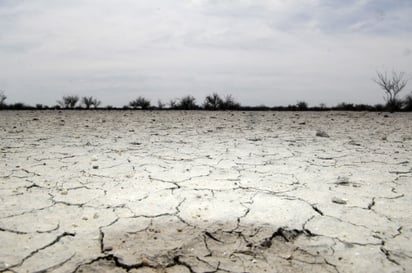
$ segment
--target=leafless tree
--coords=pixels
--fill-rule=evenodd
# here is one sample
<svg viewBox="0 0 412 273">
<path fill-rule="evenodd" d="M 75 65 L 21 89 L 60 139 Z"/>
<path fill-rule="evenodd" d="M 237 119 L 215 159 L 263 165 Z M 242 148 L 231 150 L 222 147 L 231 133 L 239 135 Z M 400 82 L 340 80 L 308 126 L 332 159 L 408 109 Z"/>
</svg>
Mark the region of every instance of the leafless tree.
<svg viewBox="0 0 412 273">
<path fill-rule="evenodd" d="M 373 80 L 383 89 L 385 93 L 385 97 L 384 97 L 386 104 L 388 108 L 391 112 L 401 109 L 402 103 L 398 98 L 398 94 L 407 86 L 408 79 L 404 79 L 405 74 L 402 72 L 396 73 L 398 72 L 392 72 L 392 76 L 388 76 L 387 72 L 383 73 L 377 71 L 377 78 Z"/>
<path fill-rule="evenodd" d="M 85 105 L 86 109 L 89 109 L 93 103 L 93 97 L 83 97 L 82 99 L 82 103 Z"/>
<path fill-rule="evenodd" d="M 206 110 L 217 110 L 222 107 L 223 101 L 217 93 L 214 93 L 211 95 L 206 96 L 205 101 L 203 105 Z"/>
<path fill-rule="evenodd" d="M 150 101 L 140 96 L 138 98 L 129 102 L 129 104 L 132 108 L 136 109 L 141 108 L 139 109 L 145 110 L 149 108 L 151 104 Z"/>
<path fill-rule="evenodd" d="M 90 109 L 91 105 L 92 106 L 95 108 L 97 108 L 101 103 L 101 101 L 97 100 L 98 99 L 92 97 L 92 96 L 88 97 L 84 97 L 82 98 L 82 102 L 86 107 L 86 109 Z"/>
<path fill-rule="evenodd" d="M 4 91 L 0 90 L 0 107 L 5 105 L 5 103 L 4 103 L 7 98 L 7 97 L 4 93 Z"/>
<path fill-rule="evenodd" d="M 57 101 L 57 102 L 60 106 L 64 108 L 68 108 L 73 109 L 76 105 L 79 100 L 79 97 L 75 95 L 69 95 L 67 96 L 63 96 L 62 100 Z"/>
</svg>

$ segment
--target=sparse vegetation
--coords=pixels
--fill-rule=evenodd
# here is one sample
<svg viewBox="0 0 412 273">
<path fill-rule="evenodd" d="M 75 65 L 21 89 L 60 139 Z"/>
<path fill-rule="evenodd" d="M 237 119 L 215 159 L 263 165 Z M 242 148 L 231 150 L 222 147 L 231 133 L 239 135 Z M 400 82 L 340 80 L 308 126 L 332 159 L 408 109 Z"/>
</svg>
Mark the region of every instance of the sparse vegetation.
<svg viewBox="0 0 412 273">
<path fill-rule="evenodd" d="M 83 97 L 82 100 L 82 104 L 85 105 L 86 109 L 90 109 L 91 107 L 96 108 L 101 104 L 101 101 L 97 100 L 98 99 L 91 97 L 93 96 L 88 96 L 90 97 Z"/>
<path fill-rule="evenodd" d="M 399 93 L 406 87 L 408 80 L 404 78 L 404 73 L 402 72 L 397 73 L 392 71 L 392 76 L 388 76 L 386 71 L 385 73 L 377 72 L 377 79 L 373 80 L 383 89 L 385 93 L 385 97 L 384 97 L 387 107 L 390 112 L 399 111 L 402 107 L 402 101 L 398 99 Z"/>
<path fill-rule="evenodd" d="M 412 94 L 411 94 L 406 97 L 405 98 L 403 102 L 403 109 L 406 111 L 412 111 Z"/>
<path fill-rule="evenodd" d="M 199 108 L 196 104 L 196 100 L 193 96 L 189 95 L 182 97 L 179 101 L 176 106 L 176 109 L 185 110 L 194 110 Z"/>
<path fill-rule="evenodd" d="M 160 100 L 159 99 L 157 104 L 159 105 L 157 106 L 159 110 L 160 108 L 160 110 L 165 108 L 165 104 Z"/>
<path fill-rule="evenodd" d="M 24 104 L 25 103 L 19 102 L 12 104 L 7 107 L 10 109 L 19 110 L 23 110 L 29 109 L 33 108 L 29 106 Z"/>
<path fill-rule="evenodd" d="M 205 110 L 218 110 L 222 108 L 223 102 L 223 101 L 217 93 L 213 93 L 213 94 L 206 96 L 203 106 Z"/>
<path fill-rule="evenodd" d="M 146 110 L 151 106 L 151 102 L 145 98 L 140 96 L 138 98 L 129 102 L 129 106 L 133 108 L 134 109 L 139 109 Z"/>
<path fill-rule="evenodd" d="M 304 111 L 308 110 L 308 105 L 307 103 L 303 101 L 300 101 L 296 104 L 297 110 L 302 111 Z"/>
<path fill-rule="evenodd" d="M 5 101 L 7 98 L 7 96 L 5 95 L 3 90 L 0 90 L 0 108 L 3 108 L 5 105 Z"/>
<path fill-rule="evenodd" d="M 172 109 L 176 109 L 177 107 L 177 100 L 173 99 L 172 98 L 169 102 L 169 108 Z"/>
<path fill-rule="evenodd" d="M 141 96 L 122 107 L 108 106 L 98 109 L 115 110 L 119 110 L 140 109 L 145 110 L 149 109 L 168 110 L 222 110 L 261 111 L 360 111 L 377 111 L 381 112 L 387 110 L 392 111 L 412 111 L 412 93 L 403 98 L 399 98 L 399 94 L 405 87 L 408 81 L 404 79 L 404 73 L 393 73 L 391 78 L 386 74 L 378 73 L 378 79 L 374 81 L 385 90 L 385 104 L 367 105 L 369 104 L 356 104 L 344 102 L 340 103 L 335 106 L 329 107 L 325 104 L 321 103 L 317 106 L 309 107 L 305 101 L 299 101 L 295 104 L 291 104 L 286 106 L 268 106 L 264 105 L 252 106 L 243 106 L 235 100 L 232 95 L 228 95 L 223 98 L 217 93 L 213 93 L 206 96 L 201 106 L 197 105 L 195 97 L 187 95 L 180 98 L 170 100 L 168 104 L 164 103 L 159 99 L 156 106 L 151 106 L 151 101 Z M 50 107 L 42 104 L 36 104 L 32 106 L 20 102 L 9 104 L 4 103 L 7 97 L 1 89 L 0 92 L 0 109 L 27 110 L 56 109 L 95 109 L 99 107 L 102 102 L 91 96 L 83 96 L 78 104 L 80 98 L 76 95 L 63 96 L 62 99 L 57 101 L 58 104 Z"/>
<path fill-rule="evenodd" d="M 77 104 L 79 100 L 79 97 L 75 95 L 69 95 L 67 96 L 63 96 L 62 100 L 57 101 L 58 105 L 62 107 L 62 108 L 66 108 L 73 109 Z"/>
<path fill-rule="evenodd" d="M 236 110 L 240 109 L 241 106 L 240 103 L 236 102 L 232 95 L 226 95 L 221 107 L 222 110 Z"/>
</svg>

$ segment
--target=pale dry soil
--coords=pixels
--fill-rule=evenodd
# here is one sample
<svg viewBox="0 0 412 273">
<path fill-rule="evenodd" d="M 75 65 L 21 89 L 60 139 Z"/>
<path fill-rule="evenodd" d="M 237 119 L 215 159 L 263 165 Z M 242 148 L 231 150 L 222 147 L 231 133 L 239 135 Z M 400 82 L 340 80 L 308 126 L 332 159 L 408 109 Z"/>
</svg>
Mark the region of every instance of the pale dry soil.
<svg viewBox="0 0 412 273">
<path fill-rule="evenodd" d="M 217 272 L 412 272 L 412 115 L 407 113 L 387 114 L 382 113 L 312 112 L 186 112 L 173 111 L 155 112 L 135 111 L 0 111 L 0 272 Z"/>
</svg>

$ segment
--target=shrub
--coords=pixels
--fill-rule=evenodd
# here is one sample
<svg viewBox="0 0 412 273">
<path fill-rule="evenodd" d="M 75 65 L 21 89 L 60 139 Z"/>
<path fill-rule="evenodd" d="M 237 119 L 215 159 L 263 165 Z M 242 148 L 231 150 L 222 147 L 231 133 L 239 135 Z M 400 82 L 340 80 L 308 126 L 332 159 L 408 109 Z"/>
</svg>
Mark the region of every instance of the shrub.
<svg viewBox="0 0 412 273">
<path fill-rule="evenodd" d="M 133 108 L 134 109 L 140 109 L 145 110 L 149 108 L 151 104 L 152 103 L 148 100 L 140 96 L 138 98 L 129 102 L 129 106 Z"/>
<path fill-rule="evenodd" d="M 351 103 L 347 103 L 343 102 L 341 103 L 340 103 L 334 107 L 335 110 L 350 111 L 356 110 L 355 109 L 355 108 L 354 104 Z"/>
<path fill-rule="evenodd" d="M 385 106 L 381 104 L 378 104 L 374 105 L 375 112 L 376 111 L 381 111 L 381 112 L 385 110 Z"/>
<path fill-rule="evenodd" d="M 178 105 L 176 100 L 175 99 L 171 99 L 169 102 L 169 108 L 172 109 L 177 109 L 177 105 Z"/>
<path fill-rule="evenodd" d="M 222 110 L 236 110 L 240 109 L 241 106 L 240 103 L 236 102 L 232 95 L 227 95 L 224 100 L 221 107 Z"/>
<path fill-rule="evenodd" d="M 7 98 L 7 97 L 4 93 L 4 91 L 0 90 L 0 108 L 3 108 L 5 105 L 5 103 L 4 103 Z"/>
<path fill-rule="evenodd" d="M 204 109 L 209 110 L 217 110 L 222 108 L 223 102 L 223 101 L 217 93 L 214 93 L 211 95 L 206 96 L 205 100 L 203 105 Z"/>
<path fill-rule="evenodd" d="M 185 110 L 191 110 L 198 109 L 198 107 L 195 102 L 197 100 L 192 96 L 189 95 L 182 97 L 177 104 L 176 108 L 178 109 Z"/>
<path fill-rule="evenodd" d="M 158 109 L 160 109 L 160 110 L 164 108 L 165 108 L 165 104 L 160 100 L 159 99 L 157 103 L 158 105 Z"/>
<path fill-rule="evenodd" d="M 8 106 L 8 108 L 16 110 L 30 109 L 31 107 L 21 102 L 17 102 L 17 103 L 12 104 Z"/>
<path fill-rule="evenodd" d="M 403 101 L 403 107 L 405 108 L 402 108 L 406 111 L 412 111 L 412 94 L 410 95 L 409 95 L 406 97 L 405 98 Z"/>
<path fill-rule="evenodd" d="M 308 110 L 308 104 L 306 102 L 302 101 L 301 101 L 296 104 L 297 110 L 301 111 L 305 111 Z"/>
</svg>

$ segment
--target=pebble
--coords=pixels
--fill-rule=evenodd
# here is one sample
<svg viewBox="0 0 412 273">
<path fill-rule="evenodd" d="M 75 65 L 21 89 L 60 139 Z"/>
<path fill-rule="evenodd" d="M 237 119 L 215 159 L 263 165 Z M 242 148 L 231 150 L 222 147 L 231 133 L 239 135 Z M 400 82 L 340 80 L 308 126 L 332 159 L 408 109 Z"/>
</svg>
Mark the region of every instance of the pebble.
<svg viewBox="0 0 412 273">
<path fill-rule="evenodd" d="M 319 130 L 316 132 L 316 136 L 320 137 L 324 137 L 328 138 L 330 136 L 324 131 Z"/>
<path fill-rule="evenodd" d="M 335 197 L 333 197 L 332 200 L 333 203 L 344 205 L 347 204 L 347 201 L 343 199 Z"/>
</svg>

